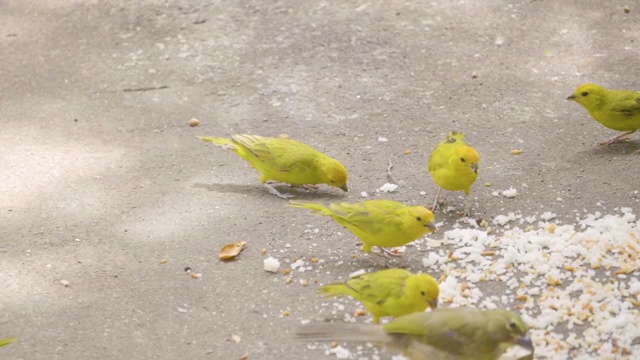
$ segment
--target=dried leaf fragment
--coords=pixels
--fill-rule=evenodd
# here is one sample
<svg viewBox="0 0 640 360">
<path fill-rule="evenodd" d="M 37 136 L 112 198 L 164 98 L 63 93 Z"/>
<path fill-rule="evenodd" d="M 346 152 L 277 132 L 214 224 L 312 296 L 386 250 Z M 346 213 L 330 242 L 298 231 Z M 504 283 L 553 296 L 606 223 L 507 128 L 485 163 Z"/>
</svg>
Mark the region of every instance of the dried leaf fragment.
<svg viewBox="0 0 640 360">
<path fill-rule="evenodd" d="M 227 260 L 234 259 L 242 250 L 246 244 L 246 242 L 242 241 L 239 242 L 235 244 L 227 244 L 223 246 L 219 253 L 219 258 L 223 260 Z"/>
<path fill-rule="evenodd" d="M 522 154 L 523 150 L 521 149 L 513 149 L 515 150 L 511 150 L 511 154 L 513 155 L 517 155 Z"/>
</svg>

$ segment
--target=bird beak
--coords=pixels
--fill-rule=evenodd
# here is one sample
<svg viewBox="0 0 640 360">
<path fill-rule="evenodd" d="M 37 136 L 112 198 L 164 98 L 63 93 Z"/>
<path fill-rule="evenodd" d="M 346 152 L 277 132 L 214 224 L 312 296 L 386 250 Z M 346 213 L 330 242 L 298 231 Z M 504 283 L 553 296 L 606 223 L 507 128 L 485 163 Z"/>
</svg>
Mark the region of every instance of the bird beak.
<svg viewBox="0 0 640 360">
<path fill-rule="evenodd" d="M 528 334 L 516 340 L 516 344 L 524 348 L 533 352 L 534 351 L 534 347 L 533 346 L 532 341 L 529 335 Z"/>
<path fill-rule="evenodd" d="M 430 222 L 424 225 L 424 226 L 430 230 L 432 231 L 430 232 L 435 232 L 437 229 L 434 222 L 432 221 L 430 221 Z"/>
<path fill-rule="evenodd" d="M 434 310 L 437 309 L 438 303 L 438 299 L 436 298 L 429 302 L 430 307 Z"/>
<path fill-rule="evenodd" d="M 347 184 L 342 185 L 344 186 L 338 187 L 341 189 L 345 192 L 348 192 L 348 189 Z"/>
<path fill-rule="evenodd" d="M 472 168 L 473 172 L 477 174 L 478 170 L 478 164 L 476 163 L 472 163 L 471 166 L 471 170 Z"/>
<path fill-rule="evenodd" d="M 569 96 L 565 99 L 568 100 L 575 100 L 576 96 L 575 98 L 575 94 L 574 96 L 573 94 Z"/>
</svg>

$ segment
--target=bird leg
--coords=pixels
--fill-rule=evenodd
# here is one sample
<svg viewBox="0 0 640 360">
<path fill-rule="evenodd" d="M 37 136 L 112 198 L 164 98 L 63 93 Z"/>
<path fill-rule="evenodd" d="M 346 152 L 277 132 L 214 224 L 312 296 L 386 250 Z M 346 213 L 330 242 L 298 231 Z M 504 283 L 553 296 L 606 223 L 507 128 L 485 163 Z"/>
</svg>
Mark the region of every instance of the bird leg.
<svg viewBox="0 0 640 360">
<path fill-rule="evenodd" d="M 267 188 L 270 193 L 284 199 L 286 199 L 294 197 L 293 195 L 286 193 L 282 193 L 280 192 L 272 186 L 266 183 L 262 184 Z"/>
<path fill-rule="evenodd" d="M 442 187 L 439 187 L 438 192 L 437 192 L 435 200 L 431 210 L 432 212 L 436 210 L 438 204 L 438 200 L 440 193 L 442 189 Z"/>
<path fill-rule="evenodd" d="M 468 194 L 465 194 L 463 211 L 458 213 L 462 217 L 464 217 L 469 215 L 468 202 Z"/>
<path fill-rule="evenodd" d="M 610 145 L 614 143 L 621 142 L 627 140 L 627 137 L 637 131 L 638 130 L 631 130 L 606 140 L 598 142 L 599 145 Z"/>
</svg>

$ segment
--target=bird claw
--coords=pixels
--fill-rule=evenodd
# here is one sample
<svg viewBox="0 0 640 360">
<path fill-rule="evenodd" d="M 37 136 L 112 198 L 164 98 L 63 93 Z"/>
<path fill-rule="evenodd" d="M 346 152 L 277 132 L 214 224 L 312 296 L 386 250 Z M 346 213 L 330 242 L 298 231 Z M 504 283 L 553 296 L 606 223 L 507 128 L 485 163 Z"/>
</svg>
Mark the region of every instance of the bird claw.
<svg viewBox="0 0 640 360">
<path fill-rule="evenodd" d="M 610 138 L 606 140 L 600 141 L 598 143 L 599 146 L 607 145 L 607 146 L 612 144 L 622 142 L 626 142 L 630 141 L 630 135 L 631 135 L 636 131 L 630 131 L 632 132 L 627 132 L 617 136 Z"/>
<path fill-rule="evenodd" d="M 386 255 L 397 258 L 401 258 L 402 256 L 403 255 L 399 253 L 395 253 L 382 247 L 378 247 L 380 251 L 380 253 L 376 253 L 379 255 L 384 257 L 386 253 Z"/>
<path fill-rule="evenodd" d="M 295 196 L 294 195 L 287 193 L 282 193 L 280 192 L 272 186 L 268 184 L 265 183 L 264 185 L 268 190 L 271 194 L 275 195 L 280 198 L 287 199 L 292 198 Z"/>
</svg>

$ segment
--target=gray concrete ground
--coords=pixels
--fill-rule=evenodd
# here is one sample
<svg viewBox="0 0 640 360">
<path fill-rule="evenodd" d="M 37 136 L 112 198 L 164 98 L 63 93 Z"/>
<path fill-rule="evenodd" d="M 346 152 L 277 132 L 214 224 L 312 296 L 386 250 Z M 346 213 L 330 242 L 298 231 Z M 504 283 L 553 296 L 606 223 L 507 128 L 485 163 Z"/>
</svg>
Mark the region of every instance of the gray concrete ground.
<svg viewBox="0 0 640 360">
<path fill-rule="evenodd" d="M 430 151 L 450 129 L 462 130 L 481 156 L 481 175 L 472 190 L 473 216 L 487 220 L 514 210 L 526 215 L 552 210 L 564 222 L 575 223 L 575 211 L 608 213 L 621 206 L 638 207 L 639 140 L 600 148 L 595 142 L 616 134 L 593 121 L 582 107 L 564 100 L 580 83 L 593 82 L 612 88 L 640 89 L 640 6 L 631 0 L 626 14 L 621 1 L 533 1 L 272 1 L 39 1 L 0 0 L 0 337 L 18 336 L 17 342 L 0 350 L 3 359 L 200 359 L 317 359 L 327 359 L 323 351 L 293 340 L 292 334 L 302 320 L 343 317 L 320 305 L 313 279 L 325 284 L 360 269 L 381 269 L 381 260 L 360 254 L 357 240 L 326 219 L 312 217 L 266 192 L 258 183 L 258 175 L 232 153 L 198 141 L 195 136 L 246 133 L 274 136 L 284 133 L 309 144 L 342 161 L 349 170 L 349 194 L 325 187 L 316 193 L 293 190 L 298 199 L 327 201 L 360 199 L 362 190 L 372 195 L 386 181 L 389 160 L 400 188 L 384 198 L 430 205 L 436 189 L 425 169 Z M 297 258 L 322 258 L 309 275 L 295 275 L 287 286 L 284 275 L 264 272 L 263 259 L 269 255 L 281 259 L 284 269 Z M 219 247 L 241 239 L 249 244 L 236 261 L 225 263 L 216 260 Z M 400 264 L 422 271 L 422 254 L 409 248 Z M 457 221 L 455 214 L 436 212 L 443 233 Z M 490 195 L 513 186 L 519 193 L 513 200 Z M 459 194 L 449 194 L 447 203 L 460 206 Z M 189 118 L 200 118 L 200 127 L 188 127 Z M 304 230 L 320 228 L 313 240 Z M 185 267 L 202 276 L 193 280 Z"/>
</svg>

